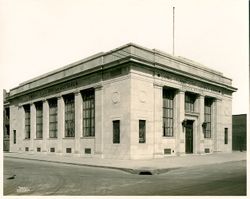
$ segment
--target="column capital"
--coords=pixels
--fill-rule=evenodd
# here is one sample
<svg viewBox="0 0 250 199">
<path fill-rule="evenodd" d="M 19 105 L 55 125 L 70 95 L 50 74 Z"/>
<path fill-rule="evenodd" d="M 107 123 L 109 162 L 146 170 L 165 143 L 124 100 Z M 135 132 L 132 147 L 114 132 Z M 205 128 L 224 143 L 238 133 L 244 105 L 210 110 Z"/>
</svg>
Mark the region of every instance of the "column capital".
<svg viewBox="0 0 250 199">
<path fill-rule="evenodd" d="M 102 84 L 98 84 L 94 86 L 94 89 L 98 90 L 102 89 L 103 85 Z"/>
<path fill-rule="evenodd" d="M 220 98 L 214 98 L 214 101 L 217 102 L 221 102 L 223 100 Z"/>
<path fill-rule="evenodd" d="M 153 85 L 155 88 L 162 88 L 163 86 L 163 84 L 154 82 Z"/>
<path fill-rule="evenodd" d="M 187 91 L 186 90 L 182 89 L 178 89 L 177 92 L 179 94 L 183 94 Z"/>
<path fill-rule="evenodd" d="M 198 98 L 205 98 L 205 95 L 202 93 L 198 93 Z"/>
<path fill-rule="evenodd" d="M 74 95 L 79 95 L 80 93 L 80 89 L 79 91 L 78 89 L 74 91 Z"/>
<path fill-rule="evenodd" d="M 58 95 L 56 96 L 57 100 L 58 100 L 62 99 L 62 95 Z"/>
</svg>

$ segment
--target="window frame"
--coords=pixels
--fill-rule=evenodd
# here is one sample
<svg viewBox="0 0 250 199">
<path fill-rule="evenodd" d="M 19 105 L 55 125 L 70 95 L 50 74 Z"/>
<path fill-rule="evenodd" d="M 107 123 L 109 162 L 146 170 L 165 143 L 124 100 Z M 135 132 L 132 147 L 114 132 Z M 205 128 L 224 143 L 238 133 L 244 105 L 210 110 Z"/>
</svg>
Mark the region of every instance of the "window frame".
<svg viewBox="0 0 250 199">
<path fill-rule="evenodd" d="M 146 120 L 139 120 L 139 143 L 146 143 Z"/>
<path fill-rule="evenodd" d="M 120 144 L 120 120 L 114 120 L 112 121 L 113 127 L 113 144 Z"/>
<path fill-rule="evenodd" d="M 36 113 L 36 139 L 42 139 L 43 137 L 43 103 L 44 102 L 40 101 L 35 103 Z"/>
<path fill-rule="evenodd" d="M 64 113 L 65 118 L 64 119 L 65 124 L 64 127 L 65 132 L 64 136 L 67 138 L 74 138 L 75 136 L 75 98 L 74 94 L 69 94 L 64 96 L 63 96 L 65 108 Z"/>
<path fill-rule="evenodd" d="M 212 138 L 212 106 L 213 102 L 212 99 L 208 98 L 205 98 L 204 101 L 204 121 L 206 124 L 206 126 L 204 130 L 204 138 Z"/>
<path fill-rule="evenodd" d="M 48 100 L 49 108 L 49 138 L 57 138 L 58 134 L 57 136 L 58 130 L 58 102 L 57 98 L 53 98 Z"/>
<path fill-rule="evenodd" d="M 83 137 L 94 137 L 95 135 L 95 89 L 91 88 L 92 89 L 87 89 L 82 91 L 81 93 L 82 99 L 82 123 Z"/>
<path fill-rule="evenodd" d="M 163 117 L 162 115 L 163 121 L 162 125 L 163 133 L 163 137 L 174 137 L 174 118 L 175 112 L 174 108 L 175 104 L 174 99 L 175 99 L 176 91 L 172 89 L 163 89 L 163 98 L 162 96 L 163 102 L 162 108 L 163 112 Z"/>
<path fill-rule="evenodd" d="M 187 112 L 194 113 L 195 111 L 195 104 L 197 96 L 196 95 L 192 93 L 186 92 L 185 95 L 185 112 Z"/>
<path fill-rule="evenodd" d="M 25 139 L 30 139 L 31 125 L 31 109 L 30 105 L 24 105 L 23 108 L 24 108 L 25 120 Z"/>
<path fill-rule="evenodd" d="M 16 130 L 13 130 L 13 144 L 16 144 Z"/>
<path fill-rule="evenodd" d="M 224 144 L 227 145 L 228 143 L 228 128 L 224 128 Z"/>
</svg>

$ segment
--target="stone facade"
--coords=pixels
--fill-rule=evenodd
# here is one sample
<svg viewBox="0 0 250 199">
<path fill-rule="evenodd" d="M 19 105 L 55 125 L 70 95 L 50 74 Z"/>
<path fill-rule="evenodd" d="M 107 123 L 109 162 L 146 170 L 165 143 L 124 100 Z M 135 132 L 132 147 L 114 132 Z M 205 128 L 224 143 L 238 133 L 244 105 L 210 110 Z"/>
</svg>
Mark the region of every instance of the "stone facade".
<svg viewBox="0 0 250 199">
<path fill-rule="evenodd" d="M 10 113 L 10 152 L 16 152 L 53 154 L 86 157 L 92 157 L 126 159 L 137 159 L 160 158 L 167 156 L 183 155 L 188 153 L 199 154 L 218 152 L 232 152 L 232 93 L 236 91 L 232 86 L 232 80 L 223 76 L 223 74 L 186 59 L 172 56 L 158 50 L 151 50 L 131 43 L 105 53 L 100 53 L 57 70 L 20 84 L 18 87 L 11 89 L 8 98 Z M 85 120 L 87 110 L 83 95 L 90 89 L 94 90 L 94 107 L 92 115 L 94 119 L 94 135 L 85 135 L 92 120 Z M 73 130 L 74 136 L 65 136 L 66 122 L 66 113 L 67 109 L 65 99 L 68 94 L 73 95 L 74 105 L 74 125 Z M 51 128 L 49 100 L 53 98 L 57 100 L 57 120 L 56 137 L 50 138 L 50 132 Z M 165 104 L 163 92 L 172 93 L 172 98 L 167 100 L 173 107 Z M 42 102 L 42 121 L 37 115 L 37 102 Z M 37 137 L 38 128 L 42 128 L 42 137 Z M 30 129 L 30 135 L 27 139 L 27 129 Z M 30 107 L 29 111 L 25 111 L 25 107 Z M 207 110 L 204 104 L 209 104 Z M 190 96 L 191 102 L 187 102 Z M 118 123 L 120 127 L 114 126 Z M 190 106 L 190 111 L 186 108 Z"/>
</svg>

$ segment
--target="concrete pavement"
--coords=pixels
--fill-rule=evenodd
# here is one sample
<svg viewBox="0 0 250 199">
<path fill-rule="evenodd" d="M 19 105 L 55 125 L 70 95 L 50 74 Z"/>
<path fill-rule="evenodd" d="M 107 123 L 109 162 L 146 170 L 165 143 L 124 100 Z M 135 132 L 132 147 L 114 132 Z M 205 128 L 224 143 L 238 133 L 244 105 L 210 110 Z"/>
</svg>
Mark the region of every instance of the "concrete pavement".
<svg viewBox="0 0 250 199">
<path fill-rule="evenodd" d="M 171 156 L 157 159 L 141 160 L 129 160 L 107 159 L 103 159 L 88 157 L 80 157 L 61 155 L 41 154 L 11 153 L 4 153 L 4 158 L 19 158 L 24 159 L 44 161 L 78 165 L 98 167 L 116 169 L 124 170 L 133 173 L 139 173 L 143 171 L 149 171 L 153 174 L 163 173 L 173 169 L 184 167 L 189 167 L 201 165 L 217 164 L 221 163 L 239 161 L 246 160 L 246 152 L 233 152 L 231 153 L 219 153 L 200 155 L 190 154 L 192 155 L 175 156 Z"/>
</svg>

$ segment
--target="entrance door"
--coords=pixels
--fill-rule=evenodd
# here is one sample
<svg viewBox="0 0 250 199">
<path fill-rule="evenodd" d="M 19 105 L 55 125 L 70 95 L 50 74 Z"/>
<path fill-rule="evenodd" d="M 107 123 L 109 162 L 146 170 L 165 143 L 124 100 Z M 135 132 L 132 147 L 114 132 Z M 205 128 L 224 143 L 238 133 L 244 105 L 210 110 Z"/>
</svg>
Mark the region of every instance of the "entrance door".
<svg viewBox="0 0 250 199">
<path fill-rule="evenodd" d="M 187 122 L 186 129 L 186 133 L 185 137 L 186 145 L 185 150 L 186 148 L 186 153 L 193 153 L 193 122 L 192 120 L 188 120 Z"/>
</svg>

